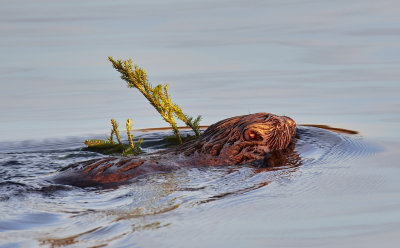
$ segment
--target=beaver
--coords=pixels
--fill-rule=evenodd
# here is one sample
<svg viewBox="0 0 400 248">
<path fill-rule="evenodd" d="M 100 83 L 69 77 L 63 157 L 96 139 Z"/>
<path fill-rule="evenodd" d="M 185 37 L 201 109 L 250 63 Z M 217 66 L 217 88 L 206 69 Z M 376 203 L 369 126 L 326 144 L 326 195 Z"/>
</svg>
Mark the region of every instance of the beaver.
<svg viewBox="0 0 400 248">
<path fill-rule="evenodd" d="M 60 170 L 51 180 L 56 183 L 65 184 L 84 187 L 120 183 L 126 182 L 131 179 L 146 174 L 157 172 L 168 172 L 186 166 L 213 166 L 236 165 L 251 165 L 259 167 L 268 167 L 268 159 L 274 151 L 283 151 L 291 145 L 296 134 L 296 122 L 287 116 L 280 116 L 269 113 L 256 113 L 228 118 L 220 121 L 210 126 L 195 140 L 190 141 L 179 146 L 158 152 L 132 157 L 110 157 L 91 160 L 70 165 Z"/>
</svg>

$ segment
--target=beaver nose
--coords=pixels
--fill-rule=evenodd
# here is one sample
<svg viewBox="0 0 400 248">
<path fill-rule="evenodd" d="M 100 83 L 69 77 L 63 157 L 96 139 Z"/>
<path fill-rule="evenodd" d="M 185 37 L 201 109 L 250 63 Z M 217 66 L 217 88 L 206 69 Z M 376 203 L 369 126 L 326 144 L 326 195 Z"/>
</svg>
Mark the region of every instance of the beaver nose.
<svg viewBox="0 0 400 248">
<path fill-rule="evenodd" d="M 295 121 L 290 118 L 286 116 L 282 116 L 284 117 L 284 119 L 289 126 L 296 126 L 296 125 Z"/>
</svg>

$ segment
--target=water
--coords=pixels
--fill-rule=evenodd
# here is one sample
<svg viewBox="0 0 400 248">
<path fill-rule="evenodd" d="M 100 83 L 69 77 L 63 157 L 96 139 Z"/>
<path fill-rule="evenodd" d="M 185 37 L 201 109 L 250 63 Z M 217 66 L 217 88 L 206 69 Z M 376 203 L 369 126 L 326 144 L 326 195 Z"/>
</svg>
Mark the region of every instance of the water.
<svg viewBox="0 0 400 248">
<path fill-rule="evenodd" d="M 350 225 L 351 230 L 342 230 L 342 224 L 336 219 L 346 218 L 346 213 L 329 213 L 328 217 L 316 215 L 305 223 L 299 212 L 306 210 L 302 215 L 308 215 L 310 196 L 313 201 L 316 195 L 329 193 L 329 197 L 324 196 L 319 200 L 334 201 L 329 205 L 334 205 L 338 193 L 364 193 L 366 189 L 382 185 L 384 179 L 373 175 L 351 175 L 352 164 L 356 158 L 373 156 L 381 151 L 380 147 L 365 142 L 361 137 L 336 134 L 329 131 L 311 127 L 299 127 L 295 151 L 290 156 L 296 159 L 272 170 L 241 166 L 183 168 L 169 173 L 153 174 L 138 178 L 130 184 L 109 188 L 84 188 L 55 184 L 48 181 L 48 176 L 69 163 L 82 161 L 103 156 L 95 153 L 83 151 L 79 147 L 78 139 L 63 142 L 63 146 L 36 144 L 14 146 L 2 148 L 7 152 L 2 153 L 0 191 L 0 206 L 2 210 L 0 225 L 0 237 L 5 244 L 19 246 L 40 245 L 52 247 L 78 245 L 84 247 L 99 245 L 108 245 L 112 247 L 147 246 L 161 245 L 167 247 L 173 246 L 186 247 L 199 238 L 199 244 L 211 246 L 215 243 L 205 243 L 204 235 L 198 236 L 200 231 L 208 231 L 211 238 L 234 234 L 254 242 L 259 238 L 275 238 L 284 234 L 289 225 L 292 230 L 290 237 L 307 238 L 332 237 L 362 234 L 377 227 L 363 227 L 371 223 L 359 213 L 351 215 L 355 222 Z M 146 141 L 143 145 L 147 149 L 157 150 L 155 144 L 160 143 L 165 133 L 151 133 L 140 136 Z M 385 221 L 400 221 L 396 216 L 386 216 Z M 261 219 L 248 221 L 249 214 L 256 214 Z M 315 225 L 324 227 L 332 231 L 314 230 Z M 322 210 L 318 207 L 311 207 L 311 214 Z M 184 233 L 185 239 L 174 235 Z M 211 229 L 220 230 L 214 233 Z"/>
<path fill-rule="evenodd" d="M 196 246 L 247 247 L 251 246 L 310 247 L 355 247 L 391 247 L 399 241 L 400 222 L 398 142 L 400 114 L 399 53 L 400 47 L 398 1 L 155 1 L 65 1 L 3 1 L 0 10 L 0 113 L 0 186 L 1 190 L 0 247 L 21 247 L 85 247 L 105 245 L 112 247 L 179 247 Z M 110 55 L 116 58 L 133 58 L 136 63 L 145 68 L 154 84 L 169 82 L 171 97 L 190 115 L 202 114 L 204 126 L 231 116 L 259 112 L 269 112 L 288 115 L 299 123 L 325 124 L 359 131 L 359 136 L 339 136 L 347 141 L 318 162 L 312 163 L 308 158 L 321 155 L 322 147 L 298 150 L 304 162 L 299 167 L 258 173 L 251 168 L 190 169 L 148 177 L 114 189 L 82 189 L 49 184 L 39 179 L 71 163 L 95 158 L 101 155 L 81 151 L 85 137 L 106 136 L 109 131 L 109 118 L 113 117 L 122 124 L 128 117 L 133 119 L 135 128 L 157 127 L 165 125 L 141 95 L 132 89 L 127 89 L 107 60 Z M 136 132 L 149 140 L 160 138 L 160 133 L 145 134 Z M 160 148 L 149 144 L 148 152 Z M 322 139 L 311 144 L 326 144 Z"/>
</svg>

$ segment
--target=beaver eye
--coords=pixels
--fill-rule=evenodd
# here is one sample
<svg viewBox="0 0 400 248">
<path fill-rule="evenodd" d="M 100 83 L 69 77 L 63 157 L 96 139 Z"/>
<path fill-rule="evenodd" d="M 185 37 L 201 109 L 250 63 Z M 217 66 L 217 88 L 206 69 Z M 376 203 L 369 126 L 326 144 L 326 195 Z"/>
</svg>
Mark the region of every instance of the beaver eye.
<svg viewBox="0 0 400 248">
<path fill-rule="evenodd" d="M 261 135 L 257 132 L 253 130 L 247 130 L 246 132 L 245 130 L 244 136 L 245 140 L 251 141 L 258 140 L 262 140 L 262 139 Z"/>
</svg>

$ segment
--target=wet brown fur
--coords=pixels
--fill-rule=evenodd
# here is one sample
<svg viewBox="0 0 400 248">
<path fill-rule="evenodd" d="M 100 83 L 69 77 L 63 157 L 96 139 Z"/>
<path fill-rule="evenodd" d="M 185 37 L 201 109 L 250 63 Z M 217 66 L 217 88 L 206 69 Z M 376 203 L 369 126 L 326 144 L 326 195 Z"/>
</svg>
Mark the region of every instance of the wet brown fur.
<svg viewBox="0 0 400 248">
<path fill-rule="evenodd" d="M 296 129 L 296 124 L 291 118 L 267 113 L 258 113 L 254 114 L 233 117 L 218 122 L 210 126 L 199 138 L 172 149 L 152 154 L 126 158 L 114 157 L 92 160 L 71 165 L 66 168 L 62 169 L 61 173 L 55 176 L 52 180 L 60 183 L 81 186 L 91 186 L 100 184 L 119 183 L 141 175 L 156 172 L 170 171 L 183 166 L 205 166 L 228 165 L 246 164 L 265 163 L 265 159 L 271 152 L 284 150 L 290 145 L 295 135 Z"/>
</svg>

